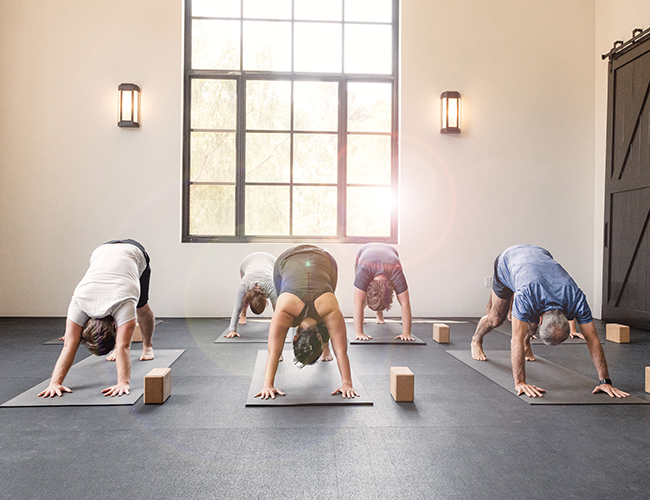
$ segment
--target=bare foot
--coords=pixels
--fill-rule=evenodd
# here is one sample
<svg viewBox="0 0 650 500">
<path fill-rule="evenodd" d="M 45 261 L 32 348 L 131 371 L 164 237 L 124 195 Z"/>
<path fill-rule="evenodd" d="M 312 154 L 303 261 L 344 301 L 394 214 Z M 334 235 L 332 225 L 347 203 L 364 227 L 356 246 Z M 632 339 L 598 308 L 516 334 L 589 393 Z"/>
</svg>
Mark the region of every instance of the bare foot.
<svg viewBox="0 0 650 500">
<path fill-rule="evenodd" d="M 329 343 L 324 347 L 320 360 L 324 362 L 328 362 L 333 360 L 333 357 L 330 350 Z"/>
<path fill-rule="evenodd" d="M 153 360 L 154 358 L 154 354 L 153 347 L 149 347 L 145 348 L 143 345 L 142 355 L 141 353 L 140 361 L 146 361 Z"/>
<path fill-rule="evenodd" d="M 113 351 L 107 355 L 105 359 L 108 361 L 114 362 L 116 359 L 115 352 Z"/>
<path fill-rule="evenodd" d="M 246 323 L 246 318 L 241 318 L 238 320 L 238 324 L 243 325 L 247 324 Z"/>
<path fill-rule="evenodd" d="M 535 361 L 536 359 L 532 351 L 530 344 L 528 344 L 525 348 L 524 355 L 525 353 L 525 360 L 528 361 Z"/>
<path fill-rule="evenodd" d="M 472 357 L 474 360 L 481 361 L 486 361 L 487 357 L 484 352 L 482 348 L 482 344 L 479 343 L 472 340 L 471 345 L 471 351 Z"/>
<path fill-rule="evenodd" d="M 283 354 L 281 353 L 279 358 L 279 362 L 283 362 L 284 358 L 283 359 Z"/>
<path fill-rule="evenodd" d="M 385 324 L 384 316 L 383 315 L 383 311 L 377 311 L 376 314 L 376 323 L 379 324 Z"/>
</svg>

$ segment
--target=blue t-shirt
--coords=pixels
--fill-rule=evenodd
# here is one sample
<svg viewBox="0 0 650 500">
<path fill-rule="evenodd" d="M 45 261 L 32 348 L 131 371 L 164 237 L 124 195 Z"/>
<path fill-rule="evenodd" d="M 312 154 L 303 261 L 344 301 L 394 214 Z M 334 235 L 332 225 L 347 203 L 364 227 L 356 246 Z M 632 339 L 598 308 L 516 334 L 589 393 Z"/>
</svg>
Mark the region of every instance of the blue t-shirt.
<svg viewBox="0 0 650 500">
<path fill-rule="evenodd" d="M 393 284 L 396 294 L 404 293 L 408 288 L 397 250 L 391 246 L 383 243 L 370 243 L 361 247 L 357 255 L 355 263 L 355 275 L 354 286 L 360 290 L 367 291 L 369 285 L 377 275 L 384 274 L 389 282 Z"/>
<path fill-rule="evenodd" d="M 577 319 L 579 324 L 590 323 L 593 319 L 585 295 L 561 265 L 555 261 L 547 250 L 533 245 L 516 245 L 507 249 L 498 257 L 497 266 L 497 276 L 502 283 L 515 293 L 512 310 L 513 316 L 522 321 L 530 323 L 538 323 L 540 314 L 549 310 L 558 309 L 563 311 L 568 320 Z"/>
</svg>

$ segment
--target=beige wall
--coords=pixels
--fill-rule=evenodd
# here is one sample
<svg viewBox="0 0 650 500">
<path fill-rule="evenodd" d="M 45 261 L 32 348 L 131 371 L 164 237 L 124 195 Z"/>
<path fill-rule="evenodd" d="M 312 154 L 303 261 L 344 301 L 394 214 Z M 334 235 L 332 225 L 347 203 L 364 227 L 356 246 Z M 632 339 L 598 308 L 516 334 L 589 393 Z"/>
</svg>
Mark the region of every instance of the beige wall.
<svg viewBox="0 0 650 500">
<path fill-rule="evenodd" d="M 401 204 L 399 245 L 411 291 L 415 316 L 479 315 L 489 292 L 482 286 L 496 255 L 511 243 L 533 243 L 547 247 L 564 264 L 592 300 L 597 277 L 599 202 L 599 127 L 603 65 L 597 60 L 616 37 L 627 36 L 642 13 L 632 16 L 622 35 L 602 26 L 617 2 L 490 0 L 402 0 Z M 231 310 L 241 258 L 251 251 L 268 251 L 277 255 L 291 244 L 180 244 L 180 211 L 182 76 L 182 1 L 176 0 L 89 2 L 81 0 L 0 0 L 0 315 L 65 315 L 70 294 L 85 270 L 90 252 L 101 242 L 118 236 L 139 239 L 152 254 L 152 307 L 159 316 L 228 316 Z M 116 88 L 123 81 L 142 86 L 142 130 L 121 130 L 116 125 Z M 440 92 L 455 89 L 463 94 L 463 134 L 453 137 L 439 135 L 438 110 Z M 359 245 L 328 245 L 340 268 L 338 296 L 345 314 L 351 314 L 352 264 Z M 608 32 L 599 46 L 601 28 Z"/>
</svg>

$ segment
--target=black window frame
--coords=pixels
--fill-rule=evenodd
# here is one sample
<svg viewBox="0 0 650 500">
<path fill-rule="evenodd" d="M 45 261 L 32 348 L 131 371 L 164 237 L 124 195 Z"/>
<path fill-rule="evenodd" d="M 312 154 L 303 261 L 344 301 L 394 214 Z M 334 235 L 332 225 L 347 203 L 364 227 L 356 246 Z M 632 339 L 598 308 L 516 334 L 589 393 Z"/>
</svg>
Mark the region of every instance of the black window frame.
<svg viewBox="0 0 650 500">
<path fill-rule="evenodd" d="M 381 242 L 394 244 L 398 242 L 399 192 L 399 70 L 399 0 L 392 0 L 392 73 L 385 75 L 369 75 L 345 73 L 314 73 L 234 70 L 195 70 L 191 68 L 192 54 L 192 0 L 185 0 L 184 41 L 182 179 L 182 243 L 189 243 L 306 242 L 357 243 Z M 247 185 L 264 185 L 265 183 L 245 182 L 245 144 L 247 131 L 245 122 L 246 106 L 244 89 L 248 80 L 330 81 L 339 83 L 339 96 L 338 129 L 335 133 L 338 137 L 337 214 L 337 236 L 271 235 L 245 235 L 245 189 Z M 190 178 L 191 122 L 191 92 L 193 79 L 231 79 L 236 81 L 237 91 L 237 120 L 235 138 L 236 148 L 235 213 L 235 235 L 190 235 L 190 187 L 193 183 Z M 347 136 L 364 133 L 347 131 L 347 84 L 353 82 L 382 83 L 392 83 L 391 133 L 368 132 L 372 135 L 391 135 L 391 170 L 390 193 L 395 205 L 391 208 L 389 236 L 348 236 L 345 232 L 347 225 L 347 156 L 340 153 L 347 150 Z M 293 224 L 293 203 L 290 203 L 290 232 Z M 376 186 L 372 184 L 353 184 L 354 187 Z M 240 50 L 240 69 L 242 66 L 243 51 Z M 290 179 L 289 186 L 301 186 Z M 295 132 L 292 125 L 290 132 L 292 137 Z M 234 184 L 209 182 L 204 184 Z M 355 20 L 353 24 L 365 24 Z M 275 187 L 284 183 L 272 183 Z M 345 21 L 336 21 L 345 26 Z M 328 185 L 310 183 L 306 185 Z M 242 0 L 242 21 L 244 20 Z M 293 93 L 291 105 L 293 109 Z"/>
</svg>

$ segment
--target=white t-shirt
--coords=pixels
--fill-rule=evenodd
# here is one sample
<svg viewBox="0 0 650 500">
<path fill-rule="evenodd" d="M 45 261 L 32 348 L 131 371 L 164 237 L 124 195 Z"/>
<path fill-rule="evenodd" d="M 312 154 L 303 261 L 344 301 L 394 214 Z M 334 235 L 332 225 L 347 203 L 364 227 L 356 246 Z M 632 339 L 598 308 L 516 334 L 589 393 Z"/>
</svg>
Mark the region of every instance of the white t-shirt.
<svg viewBox="0 0 650 500">
<path fill-rule="evenodd" d="M 91 255 L 89 268 L 74 292 L 68 311 L 68 318 L 82 326 L 88 318 L 101 318 L 109 315 L 113 316 L 118 327 L 136 318 L 136 307 L 140 294 L 140 285 L 139 278 L 146 268 L 146 262 L 143 252 L 137 247 L 130 244 L 115 243 L 100 245 Z"/>
</svg>

